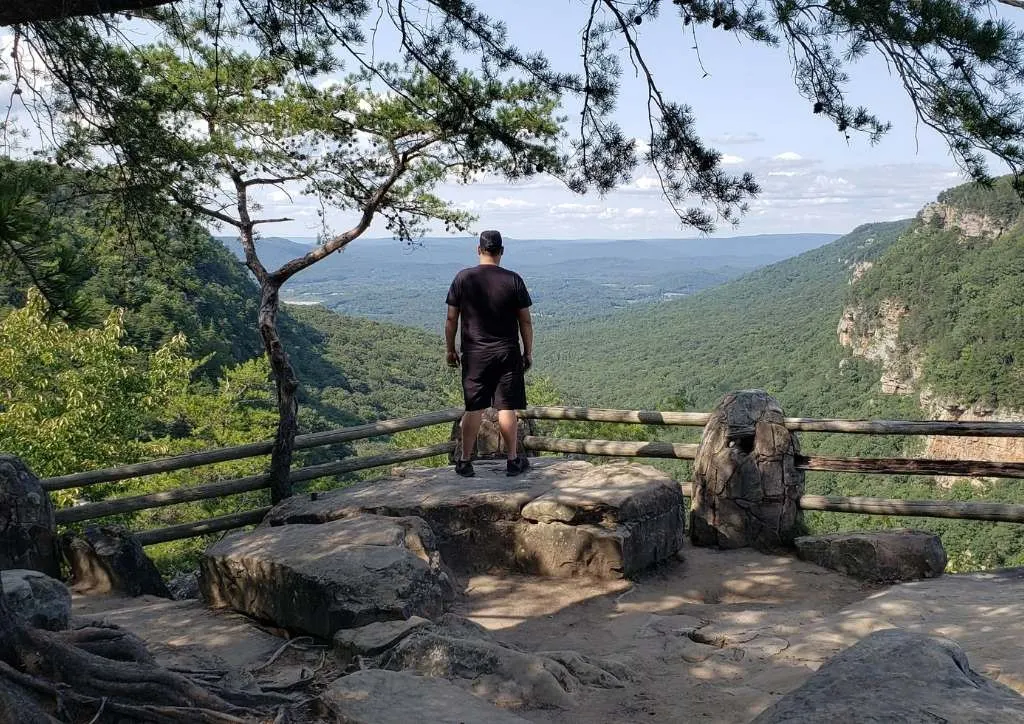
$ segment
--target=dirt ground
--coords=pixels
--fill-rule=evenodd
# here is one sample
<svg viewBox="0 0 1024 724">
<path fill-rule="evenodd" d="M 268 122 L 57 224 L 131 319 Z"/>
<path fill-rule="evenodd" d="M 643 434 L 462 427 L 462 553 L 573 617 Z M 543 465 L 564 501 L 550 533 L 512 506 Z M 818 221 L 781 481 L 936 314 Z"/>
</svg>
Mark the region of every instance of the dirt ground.
<svg viewBox="0 0 1024 724">
<path fill-rule="evenodd" d="M 584 583 L 579 581 L 508 576 L 474 576 L 465 581 L 466 593 L 454 610 L 492 630 L 497 638 L 531 651 L 572 649 L 588 655 L 613 658 L 628 665 L 634 677 L 626 688 L 577 692 L 577 707 L 566 711 L 536 710 L 517 713 L 534 722 L 747 722 L 783 694 L 801 684 L 823 661 L 872 631 L 896 626 L 950 637 L 965 647 L 972 667 L 1024 694 L 1024 569 L 988 574 L 959 575 L 890 587 L 868 586 L 808 563 L 754 552 L 685 548 L 682 560 L 663 566 L 633 582 Z M 266 662 L 283 640 L 239 615 L 207 611 L 197 602 L 170 602 L 145 597 L 135 600 L 75 598 L 75 613 L 119 624 L 141 635 L 168 665 L 243 669 Z M 277 677 L 294 677 L 296 668 L 314 667 L 318 651 L 297 649 L 279 657 Z"/>
</svg>

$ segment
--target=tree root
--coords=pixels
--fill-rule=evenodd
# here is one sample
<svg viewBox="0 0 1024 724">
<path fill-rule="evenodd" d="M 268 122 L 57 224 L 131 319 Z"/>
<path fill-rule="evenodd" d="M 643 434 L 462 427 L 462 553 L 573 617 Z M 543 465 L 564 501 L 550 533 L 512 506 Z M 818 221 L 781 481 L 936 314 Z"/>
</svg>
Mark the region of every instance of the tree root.
<svg viewBox="0 0 1024 724">
<path fill-rule="evenodd" d="M 92 623 L 87 626 L 62 632 L 57 634 L 63 641 L 75 647 L 107 659 L 155 665 L 155 660 L 146 647 L 145 643 L 138 636 L 118 627 L 97 623 Z"/>
<path fill-rule="evenodd" d="M 161 724 L 250 724 L 256 722 L 286 721 L 295 700 L 273 692 L 243 692 L 207 684 L 202 685 L 184 675 L 158 667 L 140 639 L 116 627 L 94 626 L 58 633 L 17 626 L 13 632 L 13 662 L 0 661 L 0 724 L 55 724 L 59 722 L 141 722 Z"/>
</svg>

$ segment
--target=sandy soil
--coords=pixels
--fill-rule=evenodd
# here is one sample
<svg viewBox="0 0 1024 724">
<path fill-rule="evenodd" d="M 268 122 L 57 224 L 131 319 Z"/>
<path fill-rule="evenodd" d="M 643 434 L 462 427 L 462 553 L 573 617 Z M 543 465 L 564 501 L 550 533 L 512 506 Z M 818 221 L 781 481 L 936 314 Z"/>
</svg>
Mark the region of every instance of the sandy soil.
<svg viewBox="0 0 1024 724">
<path fill-rule="evenodd" d="M 718 551 L 687 547 L 683 561 L 667 566 L 633 583 L 552 586 L 551 580 L 482 576 L 471 578 L 459 612 L 494 630 L 498 638 L 532 650 L 569 649 L 628 662 L 636 676 L 627 689 L 587 690 L 574 710 L 519 712 L 524 718 L 538 722 L 748 722 L 780 696 L 800 685 L 822 662 L 874 630 L 899 627 L 950 637 L 966 649 L 972 667 L 1024 694 L 1024 569 L 993 574 L 960 575 L 889 587 L 869 586 L 793 558 L 767 556 L 751 551 Z"/>
<path fill-rule="evenodd" d="M 947 636 L 964 646 L 972 667 L 1024 693 L 1024 570 L 954 576 L 884 588 L 861 583 L 792 558 L 767 556 L 750 551 L 720 551 L 686 548 L 682 561 L 666 565 L 634 582 L 595 583 L 516 576 L 474 576 L 465 581 L 466 593 L 454 610 L 493 630 L 499 639 L 533 651 L 573 649 L 589 655 L 611 657 L 628 664 L 634 677 L 627 688 L 579 692 L 577 707 L 568 711 L 523 711 L 519 715 L 534 722 L 747 722 L 781 695 L 801 684 L 824 660 L 874 630 L 896 626 Z M 198 602 L 170 602 L 146 597 L 132 600 L 75 597 L 75 614 L 120 624 L 146 638 L 164 664 L 189 668 L 216 668 L 238 672 L 266 661 L 281 646 L 280 632 L 261 628 L 239 615 L 205 610 Z M 288 651 L 259 676 L 295 677 L 295 671 L 315 666 L 319 653 L 314 649 Z"/>
</svg>

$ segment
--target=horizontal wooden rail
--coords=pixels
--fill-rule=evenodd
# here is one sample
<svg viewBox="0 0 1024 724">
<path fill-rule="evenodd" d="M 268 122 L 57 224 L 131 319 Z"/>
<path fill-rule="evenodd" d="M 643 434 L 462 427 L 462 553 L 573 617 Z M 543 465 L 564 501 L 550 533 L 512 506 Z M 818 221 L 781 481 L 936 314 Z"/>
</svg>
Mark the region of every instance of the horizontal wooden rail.
<svg viewBox="0 0 1024 724">
<path fill-rule="evenodd" d="M 188 454 L 100 470 L 77 473 L 40 480 L 44 490 L 51 491 L 92 485 L 221 462 L 250 458 L 270 454 L 273 441 L 255 443 Z M 377 422 L 359 426 L 296 436 L 294 449 L 305 449 L 374 437 L 458 420 L 464 412 L 460 409 L 453 408 L 446 410 L 393 420 Z"/>
<path fill-rule="evenodd" d="M 56 523 L 64 524 L 78 522 L 119 514 L 188 502 L 222 497 L 266 488 L 269 483 L 269 475 L 258 475 L 144 495 L 115 499 L 75 506 L 58 510 L 55 514 Z M 403 450 L 372 456 L 358 457 L 321 465 L 295 469 L 290 477 L 293 482 L 307 481 L 323 477 L 431 457 L 448 453 L 454 449 L 454 441 L 430 446 Z"/>
<path fill-rule="evenodd" d="M 1016 504 L 927 500 L 907 500 L 857 497 L 805 495 L 799 499 L 800 509 L 807 510 L 866 514 L 945 518 L 988 521 L 1024 523 L 1024 505 Z"/>
<path fill-rule="evenodd" d="M 816 419 L 810 418 L 784 418 L 785 426 L 794 431 L 889 435 L 930 435 L 984 437 L 1024 437 L 1024 422 L 913 421 Z"/>
<path fill-rule="evenodd" d="M 587 440 L 533 436 L 526 436 L 523 440 L 523 447 L 529 450 L 607 456 L 695 459 L 698 445 L 663 442 L 632 442 L 601 440 Z"/>
<path fill-rule="evenodd" d="M 705 426 L 710 418 L 710 413 L 702 412 L 689 412 L 638 410 L 625 410 L 548 406 L 534 406 L 519 412 L 520 417 L 526 419 L 561 420 L 571 420 L 599 422 L 686 426 Z"/>
<path fill-rule="evenodd" d="M 209 534 L 257 524 L 261 522 L 272 507 L 269 506 L 257 509 L 194 522 L 165 527 L 141 532 L 134 534 L 140 543 L 145 546 Z"/>
<path fill-rule="evenodd" d="M 974 477 L 999 477 L 1024 478 L 1024 462 L 998 462 L 967 460 L 921 459 L 897 458 L 853 458 L 813 456 L 799 455 L 796 459 L 796 466 L 801 469 L 815 471 L 850 472 L 872 474 L 893 474 L 938 475 Z"/>
<path fill-rule="evenodd" d="M 862 420 L 829 419 L 786 417 L 783 422 L 787 428 L 794 431 L 862 434 L 967 436 L 976 437 L 1024 437 L 1024 422 L 941 421 Z M 537 406 L 527 408 L 519 413 L 520 417 L 528 419 L 559 420 L 662 425 L 705 426 L 710 418 L 712 413 L 665 411 L 605 409 L 577 407 Z"/>
</svg>

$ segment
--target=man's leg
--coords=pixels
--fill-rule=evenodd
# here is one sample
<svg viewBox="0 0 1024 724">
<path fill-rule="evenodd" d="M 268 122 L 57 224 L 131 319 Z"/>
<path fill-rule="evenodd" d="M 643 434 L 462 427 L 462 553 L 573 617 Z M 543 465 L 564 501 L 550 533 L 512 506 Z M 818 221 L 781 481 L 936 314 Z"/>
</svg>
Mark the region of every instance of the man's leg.
<svg viewBox="0 0 1024 724">
<path fill-rule="evenodd" d="M 500 431 L 507 450 L 507 457 L 510 461 L 517 457 L 517 432 L 518 424 L 516 410 L 498 410 L 498 419 Z"/>
<path fill-rule="evenodd" d="M 474 451 L 477 438 L 482 419 L 483 410 L 465 411 L 461 421 L 462 460 L 471 460 Z"/>
</svg>

